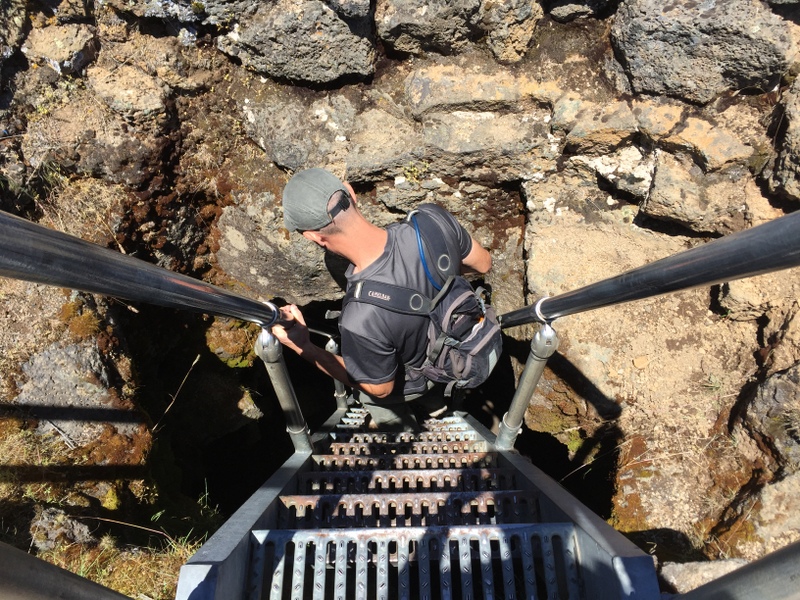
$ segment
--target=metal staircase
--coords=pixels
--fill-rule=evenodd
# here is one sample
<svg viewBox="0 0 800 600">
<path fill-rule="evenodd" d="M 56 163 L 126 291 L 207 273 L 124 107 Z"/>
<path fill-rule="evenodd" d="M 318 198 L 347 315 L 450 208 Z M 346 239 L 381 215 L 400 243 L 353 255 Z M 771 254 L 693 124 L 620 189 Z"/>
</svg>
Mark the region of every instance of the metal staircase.
<svg viewBox="0 0 800 600">
<path fill-rule="evenodd" d="M 319 433 L 310 434 L 270 328 L 280 318 L 277 308 L 43 227 L 0 211 L 0 275 L 130 300 L 242 319 L 263 326 L 255 350 L 266 364 L 296 451 L 236 512 L 182 568 L 176 597 L 183 600 L 294 599 L 564 599 L 575 600 L 660 599 L 653 560 L 513 449 L 526 410 L 548 358 L 557 350 L 558 338 L 550 324 L 557 318 L 615 304 L 800 266 L 800 211 L 586 286 L 500 316 L 503 329 L 533 323 L 542 325 L 531 341 L 531 350 L 510 406 L 495 436 L 464 413 L 428 422 L 421 434 L 394 434 L 366 430 L 364 409 L 348 406 L 343 385 L 336 382 L 337 411 Z M 116 598 L 120 595 L 0 543 L 0 595 L 4 598 Z M 798 542 L 680 597 L 689 600 L 709 598 L 781 600 L 796 596 L 795 573 L 800 554 Z M 335 352 L 333 338 L 325 348 Z"/>
<path fill-rule="evenodd" d="M 260 501 L 245 507 L 228 522 L 241 524 L 259 503 L 263 514 L 248 532 L 219 531 L 182 569 L 177 598 L 318 599 L 502 599 L 657 598 L 659 594 L 653 561 L 524 459 L 494 447 L 492 434 L 463 413 L 426 422 L 420 434 L 365 431 L 365 411 L 355 406 L 340 410 L 331 432 L 316 439 L 317 450 L 298 465 L 288 465 L 260 490 Z M 224 574 L 238 560 L 243 577 L 237 581 Z"/>
</svg>

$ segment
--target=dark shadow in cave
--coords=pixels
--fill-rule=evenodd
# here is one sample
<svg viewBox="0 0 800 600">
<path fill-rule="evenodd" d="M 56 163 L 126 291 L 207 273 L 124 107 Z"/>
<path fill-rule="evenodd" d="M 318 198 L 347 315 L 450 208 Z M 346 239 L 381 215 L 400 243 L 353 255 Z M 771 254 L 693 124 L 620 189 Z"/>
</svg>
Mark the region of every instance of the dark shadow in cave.
<svg viewBox="0 0 800 600">
<path fill-rule="evenodd" d="M 125 333 L 124 345 L 132 358 L 141 386 L 137 393 L 137 401 L 153 423 L 158 423 L 152 450 L 148 458 L 148 468 L 162 492 L 169 496 L 182 495 L 195 500 L 202 497 L 211 506 L 218 507 L 221 513 L 228 514 L 240 506 L 291 453 L 291 444 L 280 409 L 268 382 L 264 385 L 265 369 L 257 358 L 250 367 L 231 368 L 209 349 L 205 334 L 214 320 L 206 316 L 141 304 L 135 313 L 121 309 L 114 310 L 114 318 Z M 243 390 L 248 390 L 265 417 L 258 419 L 239 418 L 239 425 L 215 421 L 220 417 L 215 408 L 224 406 L 235 408 Z"/>
<path fill-rule="evenodd" d="M 603 519 L 610 519 L 613 507 L 612 500 L 615 489 L 615 483 L 619 454 L 618 446 L 622 438 L 621 432 L 615 425 L 601 427 L 592 437 L 586 438 L 571 459 L 568 448 L 551 434 L 533 431 L 524 427 L 516 442 L 515 449 L 543 471 L 562 485 L 575 497 Z M 594 450 L 594 458 L 585 462 Z"/>
</svg>

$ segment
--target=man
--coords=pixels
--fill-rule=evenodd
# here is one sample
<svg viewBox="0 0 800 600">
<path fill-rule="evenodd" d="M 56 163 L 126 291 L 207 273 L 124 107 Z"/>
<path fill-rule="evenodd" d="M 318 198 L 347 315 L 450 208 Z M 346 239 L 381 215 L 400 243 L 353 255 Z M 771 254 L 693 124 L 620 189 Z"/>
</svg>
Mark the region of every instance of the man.
<svg viewBox="0 0 800 600">
<path fill-rule="evenodd" d="M 440 386 L 433 386 L 421 376 L 407 376 L 405 365 L 419 367 L 426 356 L 428 317 L 401 314 L 370 304 L 351 301 L 342 314 L 339 322 L 342 356 L 337 356 L 312 343 L 302 314 L 294 304 L 283 308 L 283 318 L 289 325 L 276 325 L 272 330 L 279 341 L 322 371 L 353 389 L 354 394 L 370 413 L 374 423 L 382 429 L 416 431 L 418 427 L 415 410 L 423 416 L 436 416 L 446 409 Z M 346 274 L 348 288 L 365 279 L 414 289 L 432 299 L 437 292 L 426 276 L 420 259 L 415 230 L 407 223 L 393 224 L 384 229 L 370 222 L 359 212 L 353 188 L 324 169 L 314 168 L 298 172 L 287 184 L 283 193 L 284 222 L 288 230 L 299 232 L 307 239 L 351 262 Z M 459 249 L 460 255 L 451 259 L 460 261 L 461 271 L 488 272 L 491 266 L 491 255 L 474 240 L 450 213 L 436 206 L 426 205 L 424 210 L 433 216 L 439 228 Z"/>
</svg>

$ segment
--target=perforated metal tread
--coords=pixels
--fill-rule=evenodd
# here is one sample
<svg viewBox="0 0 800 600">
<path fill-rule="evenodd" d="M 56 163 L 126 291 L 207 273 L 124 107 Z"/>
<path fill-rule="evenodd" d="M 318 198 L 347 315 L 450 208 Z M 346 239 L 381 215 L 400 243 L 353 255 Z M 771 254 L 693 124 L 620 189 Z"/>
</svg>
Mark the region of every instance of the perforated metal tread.
<svg viewBox="0 0 800 600">
<path fill-rule="evenodd" d="M 485 452 L 489 447 L 484 440 L 460 440 L 444 441 L 432 440 L 410 441 L 332 442 L 329 447 L 329 453 L 337 455 L 358 455 L 362 456 L 371 455 L 424 454 L 437 454 Z"/>
<path fill-rule="evenodd" d="M 378 492 L 440 491 L 445 492 L 456 491 L 517 489 L 517 470 L 510 468 L 469 468 L 465 469 L 428 469 L 380 470 L 314 471 L 301 473 L 298 477 L 298 493 L 355 493 Z"/>
<path fill-rule="evenodd" d="M 471 453 L 439 454 L 396 454 L 362 455 L 316 454 L 311 457 L 319 470 L 329 470 L 372 469 L 384 470 L 389 469 L 446 469 L 492 467 L 497 465 L 498 454 L 494 452 L 469 452 Z"/>
<path fill-rule="evenodd" d="M 470 429 L 452 430 L 424 431 L 416 433 L 406 432 L 393 433 L 381 432 L 354 432 L 350 431 L 344 432 L 336 432 L 332 434 L 333 441 L 341 443 L 380 443 L 423 442 L 445 442 L 473 440 L 483 439 L 475 431 Z"/>
<path fill-rule="evenodd" d="M 460 416 L 428 421 L 421 433 L 389 433 L 364 430 L 358 409 L 341 423 L 296 479 L 293 493 L 287 489 L 278 497 L 273 530 L 252 531 L 251 563 L 248 593 L 250 598 L 291 599 L 431 599 L 456 600 L 581 598 L 574 524 L 541 524 L 538 491 L 517 489 L 517 470 L 498 467 L 499 454 Z"/>
<path fill-rule="evenodd" d="M 251 540 L 253 560 L 248 588 L 249 599 L 312 598 L 322 600 L 419 600 L 464 598 L 488 600 L 492 598 L 518 599 L 581 598 L 575 547 L 575 533 L 573 524 L 521 524 L 480 527 L 416 527 L 381 529 L 347 529 L 306 531 L 290 530 L 253 531 Z"/>
</svg>

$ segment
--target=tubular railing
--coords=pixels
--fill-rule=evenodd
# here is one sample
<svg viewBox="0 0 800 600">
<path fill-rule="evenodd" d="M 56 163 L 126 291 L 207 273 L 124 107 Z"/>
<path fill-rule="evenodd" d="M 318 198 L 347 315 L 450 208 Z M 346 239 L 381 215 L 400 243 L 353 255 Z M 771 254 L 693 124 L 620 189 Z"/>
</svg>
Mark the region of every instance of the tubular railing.
<svg viewBox="0 0 800 600">
<path fill-rule="evenodd" d="M 506 328 L 534 322 L 548 323 L 560 317 L 612 305 L 702 286 L 708 286 L 800 265 L 800 210 L 761 225 L 736 233 L 564 294 L 540 299 L 535 305 L 515 310 L 500 316 L 501 326 Z"/>
<path fill-rule="evenodd" d="M 751 600 L 755 598 L 762 600 L 790 600 L 798 598 L 797 579 L 797 567 L 800 562 L 800 542 L 794 542 L 757 560 L 683 594 L 675 596 L 675 600 Z"/>
<path fill-rule="evenodd" d="M 179 274 L 135 258 L 42 226 L 0 210 L 0 276 L 13 278 L 166 307 L 232 317 L 267 327 L 275 323 L 279 315 L 277 308 L 272 304 L 259 302 L 187 276 Z"/>
<path fill-rule="evenodd" d="M 77 600 L 130 600 L 126 596 L 31 555 L 26 552 L 0 542 L 0 598 L 7 600 L 52 600 L 58 598 Z"/>
<path fill-rule="evenodd" d="M 707 286 L 775 271 L 800 265 L 800 210 L 761 225 L 725 237 L 558 296 L 542 298 L 533 305 L 500 315 L 500 324 L 503 329 L 536 322 L 542 324 L 542 329 L 532 338 L 530 354 L 512 402 L 500 425 L 497 440 L 497 448 L 511 449 L 521 428 L 525 412 L 548 358 L 557 350 L 558 338 L 550 323 L 557 318 L 594 309 L 702 286 Z"/>
<path fill-rule="evenodd" d="M 256 344 L 257 353 L 264 361 L 284 412 L 298 458 L 313 451 L 308 429 L 287 374 L 280 347 L 268 329 L 278 321 L 279 311 L 273 304 L 258 302 L 223 289 L 30 222 L 0 211 L 0 276 L 9 277 L 162 306 L 236 318 L 258 324 L 264 329 Z M 554 319 L 589 310 L 686 289 L 729 281 L 800 265 L 800 215 L 800 211 L 757 227 L 723 238 L 565 294 L 541 299 L 534 305 L 500 315 L 501 327 L 507 328 L 535 322 L 542 325 L 531 341 L 531 352 L 510 407 L 501 423 L 495 446 L 499 451 L 513 448 L 525 411 L 548 359 L 557 349 L 558 338 L 550 324 Z M 336 387 L 337 404 L 341 410 L 347 406 L 343 386 Z"/>
</svg>

